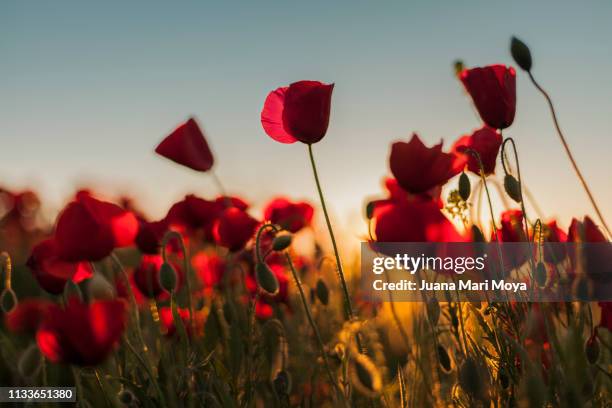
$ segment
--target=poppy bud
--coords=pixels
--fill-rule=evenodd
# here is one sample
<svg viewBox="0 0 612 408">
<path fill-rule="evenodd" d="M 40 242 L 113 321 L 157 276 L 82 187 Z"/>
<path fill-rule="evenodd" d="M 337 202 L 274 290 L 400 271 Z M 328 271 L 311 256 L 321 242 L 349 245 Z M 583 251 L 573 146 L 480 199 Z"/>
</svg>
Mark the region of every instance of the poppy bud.
<svg viewBox="0 0 612 408">
<path fill-rule="evenodd" d="M 439 362 L 446 373 L 450 372 L 451 368 L 451 361 L 449 356 L 445 348 L 440 345 L 438 345 L 437 350 Z"/>
<path fill-rule="evenodd" d="M 87 293 L 90 300 L 96 299 L 97 300 L 111 300 L 115 298 L 115 291 L 113 287 L 104 276 L 96 272 L 91 279 L 87 280 Z"/>
<path fill-rule="evenodd" d="M 537 282 L 539 286 L 545 286 L 547 279 L 547 272 L 545 264 L 543 262 L 539 262 L 536 266 L 535 275 L 536 282 Z"/>
<path fill-rule="evenodd" d="M 168 292 L 172 293 L 176 290 L 177 284 L 177 274 L 173 267 L 169 263 L 165 262 L 161 266 L 159 272 L 159 282 L 161 287 Z"/>
<path fill-rule="evenodd" d="M 324 281 L 320 278 L 319 278 L 316 284 L 316 295 L 319 300 L 323 305 L 327 306 L 329 302 L 329 290 L 327 286 Z"/>
<path fill-rule="evenodd" d="M 527 45 L 516 37 L 512 37 L 511 42 L 510 48 L 511 54 L 513 58 L 519 67 L 528 72 L 532 69 L 532 59 L 530 51 Z"/>
<path fill-rule="evenodd" d="M 469 178 L 465 172 L 462 172 L 459 179 L 459 194 L 463 201 L 467 201 L 469 199 L 471 191 L 471 187 Z"/>
<path fill-rule="evenodd" d="M 41 368 L 42 356 L 38 347 L 36 344 L 31 344 L 23 353 L 19 359 L 17 367 L 19 373 L 22 377 L 27 378 L 32 378 L 36 376 Z"/>
<path fill-rule="evenodd" d="M 373 215 L 375 207 L 375 202 L 373 201 L 371 201 L 366 204 L 365 213 L 366 211 L 366 219 L 370 220 L 371 219 L 373 218 Z"/>
<path fill-rule="evenodd" d="M 281 396 L 289 395 L 291 391 L 291 387 L 292 383 L 290 373 L 284 370 L 280 370 L 276 376 L 273 381 L 274 388 L 277 394 Z"/>
<path fill-rule="evenodd" d="M 483 234 L 479 227 L 475 225 L 472 225 L 471 229 L 472 233 L 472 237 L 474 242 L 485 242 L 485 239 Z"/>
<path fill-rule="evenodd" d="M 273 296 L 277 294 L 279 290 L 279 283 L 277 278 L 273 271 L 263 262 L 258 262 L 255 268 L 256 280 L 259 288 L 268 294 Z"/>
<path fill-rule="evenodd" d="M 63 296 L 66 302 L 69 302 L 71 298 L 76 298 L 80 300 L 81 301 L 83 301 L 83 295 L 79 285 L 72 280 L 68 280 L 65 285 L 64 287 Z"/>
<path fill-rule="evenodd" d="M 510 174 L 506 174 L 504 181 L 504 187 L 506 192 L 512 199 L 518 203 L 522 202 L 521 201 L 521 197 L 520 188 L 518 181 Z"/>
<path fill-rule="evenodd" d="M 430 320 L 433 325 L 436 325 L 439 319 L 440 313 L 440 307 L 438 302 L 436 298 L 432 298 L 428 300 L 427 305 L 427 312 Z"/>
<path fill-rule="evenodd" d="M 292 235 L 288 234 L 282 234 L 284 235 L 279 235 L 274 238 L 272 245 L 272 249 L 275 251 L 282 251 L 289 247 L 291 245 L 292 241 Z"/>
<path fill-rule="evenodd" d="M 600 348 L 599 341 L 595 333 L 585 342 L 585 352 L 587 360 L 590 364 L 594 364 L 597 362 L 600 352 Z"/>
<path fill-rule="evenodd" d="M 370 397 L 374 397 L 379 394 L 382 389 L 382 380 L 380 372 L 372 360 L 366 354 L 357 354 L 351 361 L 350 370 L 351 368 L 351 380 L 356 390 L 366 396 Z"/>
<path fill-rule="evenodd" d="M 5 289 L 0 296 L 0 306 L 3 312 L 9 314 L 17 306 L 18 302 L 15 292 L 11 289 Z"/>
</svg>

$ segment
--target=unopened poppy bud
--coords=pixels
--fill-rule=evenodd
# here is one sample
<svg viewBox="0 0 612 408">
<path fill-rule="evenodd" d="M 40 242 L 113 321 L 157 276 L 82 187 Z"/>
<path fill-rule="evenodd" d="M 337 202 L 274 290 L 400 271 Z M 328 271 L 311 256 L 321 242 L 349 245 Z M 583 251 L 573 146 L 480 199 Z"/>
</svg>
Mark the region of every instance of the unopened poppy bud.
<svg viewBox="0 0 612 408">
<path fill-rule="evenodd" d="M 19 359 L 17 366 L 18 371 L 21 376 L 25 378 L 32 378 L 37 375 L 41 368 L 42 360 L 42 356 L 38 347 L 35 343 L 29 346 L 23 353 Z"/>
<path fill-rule="evenodd" d="M 327 306 L 329 302 L 329 290 L 327 286 L 324 281 L 320 278 L 317 280 L 316 287 L 316 295 L 319 300 L 323 305 Z"/>
<path fill-rule="evenodd" d="M 169 263 L 165 262 L 161 266 L 159 272 L 159 282 L 161 287 L 168 292 L 172 293 L 176 290 L 177 284 L 177 274 L 173 267 Z"/>
<path fill-rule="evenodd" d="M 81 290 L 78 284 L 71 280 L 68 280 L 65 285 L 64 287 L 63 296 L 67 303 L 71 298 L 76 298 L 80 300 L 81 301 L 83 301 L 83 295 Z"/>
<path fill-rule="evenodd" d="M 87 293 L 90 300 L 96 299 L 97 300 L 111 300 L 115 298 L 115 291 L 113 287 L 104 276 L 96 272 L 87 282 Z"/>
<path fill-rule="evenodd" d="M 280 370 L 276 376 L 273 381 L 274 388 L 277 394 L 282 396 L 289 395 L 291 391 L 291 387 L 292 383 L 290 373 L 284 370 Z"/>
<path fill-rule="evenodd" d="M 521 201 L 521 197 L 520 188 L 518 181 L 510 174 L 506 174 L 504 181 L 504 187 L 506 192 L 512 199 L 518 203 L 522 202 Z"/>
<path fill-rule="evenodd" d="M 382 380 L 381 373 L 371 359 L 366 354 L 359 354 L 351 359 L 350 369 L 351 373 L 351 381 L 356 390 L 362 394 L 369 397 L 374 397 L 378 395 L 382 389 Z"/>
<path fill-rule="evenodd" d="M 292 235 L 288 234 L 283 234 L 275 237 L 272 244 L 272 249 L 275 251 L 282 251 L 286 249 L 291 245 L 292 241 Z"/>
<path fill-rule="evenodd" d="M 465 172 L 462 172 L 459 179 L 459 194 L 463 201 L 467 201 L 469 199 L 471 191 L 471 187 L 469 178 Z"/>
<path fill-rule="evenodd" d="M 133 392 L 128 389 L 123 389 L 119 392 L 118 397 L 119 401 L 123 404 L 129 406 L 137 403 L 137 399 Z"/>
<path fill-rule="evenodd" d="M 585 344 L 585 352 L 587 360 L 590 364 L 594 364 L 597 362 L 600 352 L 600 346 L 598 338 L 596 334 L 592 334 Z"/>
<path fill-rule="evenodd" d="M 365 213 L 366 211 L 366 219 L 371 220 L 373 217 L 375 206 L 375 202 L 373 201 L 371 201 L 366 204 Z"/>
<path fill-rule="evenodd" d="M 258 262 L 255 268 L 256 280 L 259 288 L 268 294 L 273 296 L 277 294 L 279 289 L 279 283 L 277 278 L 273 271 L 263 262 Z"/>
<path fill-rule="evenodd" d="M 547 272 L 545 264 L 543 262 L 539 262 L 536 266 L 535 275 L 536 282 L 537 282 L 539 286 L 545 286 L 547 279 Z"/>
<path fill-rule="evenodd" d="M 0 296 L 0 306 L 3 312 L 9 314 L 17 306 L 18 302 L 15 292 L 11 289 L 5 289 Z"/>
<path fill-rule="evenodd" d="M 445 348 L 438 344 L 437 351 L 439 362 L 444 371 L 448 373 L 451 369 L 451 361 L 448 353 Z"/>
<path fill-rule="evenodd" d="M 527 45 L 516 37 L 512 37 L 511 42 L 510 48 L 511 54 L 513 58 L 519 67 L 528 72 L 532 69 L 532 57 L 529 49 Z"/>
</svg>

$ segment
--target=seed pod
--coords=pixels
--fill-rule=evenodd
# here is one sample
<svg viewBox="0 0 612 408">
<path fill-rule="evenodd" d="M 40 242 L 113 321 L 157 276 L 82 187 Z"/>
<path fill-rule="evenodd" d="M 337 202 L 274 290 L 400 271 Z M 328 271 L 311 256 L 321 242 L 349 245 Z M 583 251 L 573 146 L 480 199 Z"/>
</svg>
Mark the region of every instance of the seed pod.
<svg viewBox="0 0 612 408">
<path fill-rule="evenodd" d="M 350 375 L 351 381 L 356 390 L 367 397 L 376 397 L 382 389 L 382 378 L 380 372 L 372 360 L 366 354 L 358 354 L 351 359 L 350 368 Z"/>
<path fill-rule="evenodd" d="M 430 320 L 433 326 L 434 325 L 435 326 L 438 322 L 440 314 L 440 308 L 438 300 L 434 297 L 431 297 L 427 302 L 427 312 Z"/>
<path fill-rule="evenodd" d="M 585 352 L 587 360 L 590 364 L 596 364 L 600 353 L 600 346 L 598 338 L 594 332 L 590 337 L 585 344 Z"/>
<path fill-rule="evenodd" d="M 471 193 L 471 189 L 470 180 L 466 173 L 462 172 L 459 179 L 459 194 L 463 201 L 467 201 L 469 198 Z"/>
<path fill-rule="evenodd" d="M 292 241 L 292 235 L 288 234 L 283 234 L 275 237 L 272 244 L 272 249 L 275 251 L 282 251 L 289 247 L 291 245 Z"/>
<path fill-rule="evenodd" d="M 292 382 L 290 373 L 284 370 L 280 370 L 277 374 L 273 381 L 274 388 L 276 392 L 279 396 L 285 396 L 290 394 Z"/>
<path fill-rule="evenodd" d="M 545 286 L 547 279 L 547 272 L 545 264 L 543 262 L 539 262 L 536 266 L 535 274 L 535 278 L 538 285 L 542 287 Z"/>
<path fill-rule="evenodd" d="M 518 182 L 515 177 L 509 174 L 506 174 L 504 181 L 504 187 L 506 192 L 515 202 L 520 203 L 521 201 L 521 197 L 520 186 Z"/>
<path fill-rule="evenodd" d="M 135 404 L 137 404 L 137 400 L 138 401 L 136 397 L 132 391 L 126 388 L 123 388 L 118 394 L 118 398 L 121 403 L 128 406 Z"/>
<path fill-rule="evenodd" d="M 18 302 L 15 292 L 11 289 L 6 288 L 0 295 L 0 306 L 3 312 L 9 314 L 17 306 Z"/>
<path fill-rule="evenodd" d="M 173 267 L 169 263 L 165 262 L 161 266 L 159 272 L 159 282 L 161 287 L 168 292 L 172 293 L 176 290 L 177 286 L 177 274 Z"/>
<path fill-rule="evenodd" d="M 37 345 L 34 343 L 29 346 L 23 353 L 19 359 L 17 366 L 18 371 L 21 376 L 25 378 L 32 378 L 36 376 L 40 370 L 42 365 L 42 355 Z"/>
<path fill-rule="evenodd" d="M 91 278 L 87 280 L 86 291 L 89 299 L 104 300 L 111 300 L 115 298 L 115 291 L 113 287 L 104 276 L 96 272 Z"/>
<path fill-rule="evenodd" d="M 371 201 L 367 203 L 365 209 L 366 219 L 370 220 L 371 219 L 372 219 L 375 207 L 375 202 L 373 201 Z"/>
<path fill-rule="evenodd" d="M 82 292 L 80 288 L 74 281 L 70 280 L 68 280 L 65 285 L 64 287 L 63 296 L 66 302 L 67 302 L 72 298 L 76 298 L 82 301 L 83 300 L 83 296 Z"/>
<path fill-rule="evenodd" d="M 327 286 L 324 281 L 320 278 L 317 280 L 316 287 L 316 295 L 319 300 L 323 305 L 327 306 L 329 302 L 329 291 Z"/>
<path fill-rule="evenodd" d="M 437 350 L 439 363 L 444 370 L 447 373 L 451 371 L 451 361 L 448 353 L 445 348 L 440 345 L 438 345 Z"/>
<path fill-rule="evenodd" d="M 261 290 L 270 295 L 273 296 L 277 294 L 279 289 L 279 283 L 275 275 L 268 265 L 262 262 L 256 264 L 255 270 L 256 280 L 258 285 Z"/>
<path fill-rule="evenodd" d="M 512 37 L 511 42 L 510 48 L 511 54 L 513 58 L 519 67 L 528 72 L 532 69 L 532 57 L 529 49 L 527 45 L 516 37 Z"/>
</svg>

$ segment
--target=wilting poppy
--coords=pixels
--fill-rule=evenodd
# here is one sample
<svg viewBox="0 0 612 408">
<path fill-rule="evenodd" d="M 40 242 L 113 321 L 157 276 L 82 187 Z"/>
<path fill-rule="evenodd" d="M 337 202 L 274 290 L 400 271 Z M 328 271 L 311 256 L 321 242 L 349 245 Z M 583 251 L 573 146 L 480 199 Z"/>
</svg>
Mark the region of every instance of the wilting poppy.
<svg viewBox="0 0 612 408">
<path fill-rule="evenodd" d="M 8 330 L 15 333 L 34 333 L 38 328 L 40 324 L 44 319 L 48 309 L 53 303 L 47 300 L 35 298 L 28 298 L 20 301 L 13 311 L 5 315 L 5 325 Z"/>
<path fill-rule="evenodd" d="M 224 210 L 214 223 L 213 230 L 213 234 L 216 243 L 227 248 L 231 251 L 236 251 L 242 249 L 245 245 L 253 236 L 259 222 L 253 218 L 247 213 L 235 207 L 231 207 Z"/>
<path fill-rule="evenodd" d="M 58 255 L 63 259 L 69 261 L 98 261 L 109 255 L 114 248 L 129 246 L 133 243 L 138 231 L 138 222 L 135 216 L 131 213 L 114 204 L 98 200 L 87 194 L 83 193 L 78 195 L 76 199 L 67 205 L 59 216 L 56 228 L 55 237 L 57 245 Z"/>
<path fill-rule="evenodd" d="M 468 170 L 478 175 L 480 174 L 480 166 L 478 160 L 468 149 L 471 149 L 477 152 L 482 162 L 485 175 L 489 175 L 494 173 L 498 154 L 503 140 L 501 135 L 493 129 L 487 126 L 483 127 L 475 131 L 470 135 L 464 135 L 457 140 L 452 147 L 452 151 L 464 154 L 467 159 L 467 164 Z"/>
<path fill-rule="evenodd" d="M 160 155 L 179 164 L 197 171 L 204 172 L 210 170 L 214 162 L 213 156 L 203 133 L 194 118 L 190 118 L 184 123 L 180 125 L 157 146 L 155 152 Z"/>
<path fill-rule="evenodd" d="M 167 297 L 167 292 L 161 287 L 159 279 L 159 272 L 163 262 L 162 256 L 158 255 L 143 255 L 139 265 L 133 270 L 133 279 L 134 283 L 140 292 L 147 298 L 154 298 Z M 183 278 L 182 271 L 176 264 L 172 264 L 172 266 L 176 272 L 177 276 L 177 290 L 180 289 Z"/>
<path fill-rule="evenodd" d="M 93 276 L 93 271 L 89 262 L 70 262 L 62 260 L 59 256 L 55 239 L 50 238 L 41 242 L 34 247 L 26 264 L 41 287 L 46 291 L 52 294 L 59 294 L 63 292 L 65 285 L 68 280 L 78 283 Z"/>
<path fill-rule="evenodd" d="M 308 144 L 316 143 L 325 136 L 329 122 L 333 84 L 326 84 L 316 81 L 298 81 L 287 87 L 281 87 L 271 92 L 266 98 L 261 115 L 262 126 L 267 134 L 275 140 L 284 143 L 292 143 L 299 141 Z"/>
<path fill-rule="evenodd" d="M 314 210 L 312 206 L 305 202 L 292 202 L 283 197 L 277 198 L 268 203 L 264 210 L 264 218 L 272 222 L 293 233 L 297 232 L 306 226 L 309 225 L 312 220 Z"/>
<path fill-rule="evenodd" d="M 67 363 L 82 366 L 94 366 L 103 362 L 116 346 L 126 327 L 126 304 L 121 300 L 100 301 L 90 304 L 85 304 L 73 298 L 68 303 L 64 309 L 54 305 L 50 307 L 43 322 L 38 330 L 36 337 L 39 348 L 44 356 L 54 363 Z"/>
<path fill-rule="evenodd" d="M 489 65 L 491 66 L 479 67 L 465 70 L 460 74 L 460 78 L 467 91 L 471 96 L 478 111 L 482 119 L 486 124 L 495 129 L 504 129 L 510 126 L 513 122 L 515 114 L 516 104 L 516 74 L 514 68 L 501 65 Z"/>
<path fill-rule="evenodd" d="M 389 162 L 391 171 L 401 187 L 412 194 L 422 194 L 443 184 L 460 172 L 464 165 L 465 159 L 458 158 L 455 154 L 442 152 L 442 142 L 430 148 L 423 144 L 418 135 L 414 134 L 409 142 L 395 142 L 392 146 Z"/>
</svg>

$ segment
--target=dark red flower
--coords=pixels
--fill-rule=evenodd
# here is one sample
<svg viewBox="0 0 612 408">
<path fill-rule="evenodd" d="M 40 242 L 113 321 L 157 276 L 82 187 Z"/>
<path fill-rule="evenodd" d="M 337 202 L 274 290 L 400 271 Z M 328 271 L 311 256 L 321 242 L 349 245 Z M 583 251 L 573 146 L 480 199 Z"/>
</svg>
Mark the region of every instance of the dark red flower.
<svg viewBox="0 0 612 408">
<path fill-rule="evenodd" d="M 565 244 L 567 241 L 568 236 L 563 230 L 558 227 L 556 221 L 553 220 L 542 226 L 543 250 L 543 256 L 545 262 L 557 264 L 563 261 L 567 255 L 567 249 Z"/>
<path fill-rule="evenodd" d="M 389 162 L 391 171 L 402 188 L 413 194 L 420 194 L 425 193 L 445 183 L 451 178 L 460 172 L 466 161 L 459 158 L 453 153 L 446 153 L 442 152 L 442 142 L 430 148 L 426 147 L 422 142 L 418 136 L 414 134 L 409 142 L 395 142 L 392 146 Z"/>
<path fill-rule="evenodd" d="M 516 74 L 514 68 L 501 65 L 489 65 L 491 66 L 479 67 L 465 70 L 461 72 L 460 78 L 467 91 L 471 96 L 478 111 L 482 119 L 486 124 L 495 129 L 504 129 L 510 126 L 513 122 L 515 114 L 516 102 Z"/>
<path fill-rule="evenodd" d="M 466 242 L 465 238 L 456 230 L 454 226 L 442 213 L 435 202 L 415 200 L 411 201 L 392 202 L 376 207 L 374 214 L 374 229 L 376 240 L 380 242 Z"/>
<path fill-rule="evenodd" d="M 168 228 L 168 222 L 163 218 L 162 220 L 151 222 L 144 220 L 140 220 L 139 225 L 138 233 L 135 239 L 135 244 L 142 253 L 147 254 L 155 254 L 159 253 L 161 241 Z"/>
<path fill-rule="evenodd" d="M 139 265 L 134 269 L 133 276 L 134 284 L 145 297 L 152 299 L 162 299 L 167 298 L 167 293 L 161 286 L 159 280 L 159 271 L 163 263 L 163 259 L 161 255 L 143 255 Z M 172 266 L 176 272 L 177 276 L 177 291 L 181 287 L 183 279 L 183 274 L 181 269 L 176 264 L 172 264 Z"/>
<path fill-rule="evenodd" d="M 214 161 L 213 156 L 203 133 L 194 118 L 190 118 L 184 123 L 179 126 L 159 144 L 155 150 L 156 153 L 179 164 L 197 171 L 206 172 L 213 166 Z"/>
<path fill-rule="evenodd" d="M 86 304 L 72 298 L 64 309 L 54 305 L 48 309 L 45 319 L 38 330 L 36 336 L 39 349 L 46 358 L 55 363 L 67 363 L 82 366 L 94 366 L 103 362 L 112 351 L 121 337 L 126 327 L 126 305 L 122 300 L 99 301 L 90 304 Z"/>
<path fill-rule="evenodd" d="M 138 222 L 135 216 L 131 213 L 114 204 L 98 200 L 87 194 L 78 194 L 75 201 L 68 204 L 59 216 L 56 228 L 55 238 L 59 257 L 68 261 L 97 261 L 109 255 L 115 248 L 129 246 L 133 243 L 138 231 Z"/>
<path fill-rule="evenodd" d="M 599 302 L 599 306 L 601 307 L 601 315 L 600 322 L 599 326 L 605 328 L 612 333 L 612 302 Z"/>
<path fill-rule="evenodd" d="M 26 264 L 41 287 L 46 291 L 52 294 L 59 294 L 63 292 L 65 285 L 68 280 L 78 283 L 93 276 L 93 271 L 89 262 L 70 262 L 62 260 L 58 254 L 56 242 L 54 239 L 48 239 L 41 242 L 34 247 Z"/>
<path fill-rule="evenodd" d="M 170 209 L 165 218 L 165 222 L 170 226 L 176 225 L 184 227 L 190 230 L 204 229 L 206 231 L 210 230 L 214 221 L 220 214 L 224 208 L 222 202 L 217 200 L 211 201 L 192 195 L 187 195 L 183 200 L 174 204 Z"/>
<path fill-rule="evenodd" d="M 8 330 L 14 333 L 35 333 L 40 324 L 43 320 L 46 314 L 48 309 L 53 303 L 47 300 L 34 298 L 24 299 L 19 302 L 13 311 L 5 315 L 5 325 Z"/>
<path fill-rule="evenodd" d="M 525 231 L 523 227 L 523 215 L 522 211 L 517 209 L 518 210 L 506 210 L 501 215 L 501 227 L 498 231 L 498 235 L 501 242 L 505 243 L 520 242 L 526 241 Z"/>
<path fill-rule="evenodd" d="M 467 164 L 468 170 L 480 176 L 480 167 L 477 158 L 467 150 L 471 149 L 477 152 L 482 162 L 485 175 L 489 175 L 494 173 L 498 154 L 503 140 L 502 136 L 495 130 L 487 126 L 483 127 L 475 131 L 470 135 L 465 135 L 459 138 L 454 144 L 452 148 L 453 152 L 464 154 L 467 159 Z"/>
<path fill-rule="evenodd" d="M 497 233 L 492 230 L 492 237 L 491 241 L 495 242 L 498 238 L 501 243 L 501 249 L 503 260 L 504 270 L 504 274 L 514 269 L 519 267 L 527 261 L 532 254 L 531 249 L 527 244 L 523 245 L 513 245 L 522 242 L 527 243 L 525 232 L 523 225 L 523 214 L 521 210 L 506 210 L 501 215 L 500 228 L 497 229 Z M 489 255 L 490 260 L 488 264 L 497 266 L 499 263 L 499 256 L 497 247 L 490 248 Z"/>
<path fill-rule="evenodd" d="M 234 196 L 218 196 L 215 200 L 220 206 L 220 208 L 235 207 L 239 208 L 241 210 L 245 211 L 249 208 L 249 204 L 244 200 L 242 198 Z"/>
<path fill-rule="evenodd" d="M 268 203 L 264 210 L 264 217 L 273 223 L 279 225 L 283 228 L 293 233 L 297 232 L 306 226 L 309 225 L 312 220 L 314 210 L 312 206 L 305 202 L 292 202 L 282 197 L 275 199 Z"/>
<path fill-rule="evenodd" d="M 200 252 L 192 257 L 191 262 L 195 272 L 204 286 L 205 291 L 209 291 L 218 285 L 222 284 L 222 279 L 226 271 L 226 263 L 224 259 L 215 253 Z"/>
<path fill-rule="evenodd" d="M 573 273 L 577 273 L 581 270 L 580 266 L 584 267 L 584 272 L 591 280 L 608 284 L 612 278 L 612 254 L 611 244 L 590 217 L 585 216 L 582 222 L 573 219 L 568 232 L 568 242 L 580 245 L 581 265 L 579 261 L 575 246 L 569 246 L 571 268 Z M 596 285 L 595 290 L 605 290 L 603 285 Z"/>
<path fill-rule="evenodd" d="M 267 97 L 261 115 L 262 126 L 267 134 L 275 140 L 284 143 L 292 143 L 299 141 L 308 144 L 316 143 L 325 136 L 329 122 L 333 84 L 326 84 L 316 81 L 299 81 L 292 84 L 288 87 L 282 87 L 271 92 Z"/>
<path fill-rule="evenodd" d="M 213 230 L 213 235 L 216 243 L 227 248 L 231 251 L 236 251 L 242 249 L 254 234 L 259 222 L 253 218 L 246 212 L 235 207 L 231 207 L 224 210 L 214 223 Z"/>
</svg>

